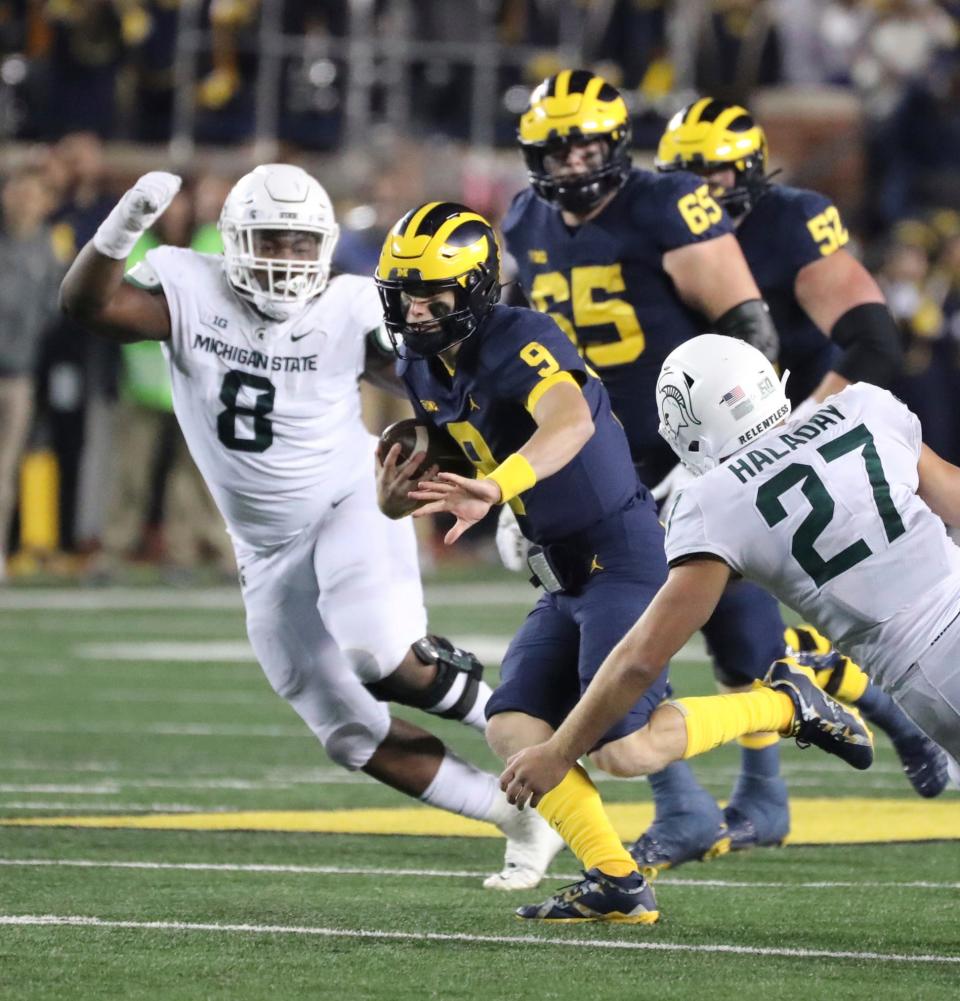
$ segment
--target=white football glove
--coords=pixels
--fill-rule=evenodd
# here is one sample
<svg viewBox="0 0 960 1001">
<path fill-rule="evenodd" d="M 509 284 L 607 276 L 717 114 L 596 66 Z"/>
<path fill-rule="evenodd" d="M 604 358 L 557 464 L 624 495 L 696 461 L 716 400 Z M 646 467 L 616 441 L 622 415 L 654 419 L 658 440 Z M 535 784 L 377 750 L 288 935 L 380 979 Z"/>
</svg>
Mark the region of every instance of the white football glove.
<svg viewBox="0 0 960 1001">
<path fill-rule="evenodd" d="M 792 409 L 789 419 L 791 422 L 796 421 L 802 422 L 807 420 L 816 410 L 821 404 L 812 397 L 809 397 Z"/>
<path fill-rule="evenodd" d="M 93 239 L 94 247 L 103 255 L 118 260 L 124 260 L 129 256 L 142 233 L 151 227 L 156 220 L 163 213 L 179 190 L 182 182 L 179 176 L 161 171 L 152 171 L 140 177 L 137 181 L 123 196 L 97 230 Z"/>
<path fill-rule="evenodd" d="M 668 514 L 670 504 L 678 491 L 694 479 L 694 475 L 683 464 L 678 462 L 664 478 L 652 488 L 651 495 L 658 505 L 659 510 L 664 517 Z"/>
<path fill-rule="evenodd" d="M 516 572 L 522 572 L 527 570 L 527 557 L 531 544 L 522 534 L 514 513 L 508 504 L 504 504 L 499 515 L 496 536 L 496 545 L 503 565 L 509 570 Z"/>
</svg>

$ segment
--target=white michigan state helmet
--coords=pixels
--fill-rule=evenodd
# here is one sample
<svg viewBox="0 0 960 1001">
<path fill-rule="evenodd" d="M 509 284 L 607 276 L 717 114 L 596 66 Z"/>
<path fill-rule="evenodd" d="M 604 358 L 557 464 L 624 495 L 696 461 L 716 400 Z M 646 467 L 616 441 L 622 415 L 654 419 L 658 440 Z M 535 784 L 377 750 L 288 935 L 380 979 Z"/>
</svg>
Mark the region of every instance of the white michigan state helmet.
<svg viewBox="0 0 960 1001">
<path fill-rule="evenodd" d="M 259 165 L 236 183 L 225 200 L 219 221 L 219 230 L 223 240 L 226 276 L 236 292 L 253 303 L 264 314 L 278 320 L 289 318 L 324 289 L 328 281 L 332 256 L 339 234 L 331 202 L 324 188 L 302 168 L 287 164 Z M 258 256 L 258 233 L 283 230 L 307 233 L 317 237 L 316 259 L 292 259 Z"/>
<path fill-rule="evenodd" d="M 760 351 L 736 338 L 714 334 L 705 334 L 691 339 L 673 350 L 663 363 L 656 388 L 660 433 L 688 469 L 698 476 L 715 467 L 725 458 L 746 446 L 789 416 L 792 407 L 784 390 L 789 371 L 778 377 L 772 365 Z"/>
</svg>

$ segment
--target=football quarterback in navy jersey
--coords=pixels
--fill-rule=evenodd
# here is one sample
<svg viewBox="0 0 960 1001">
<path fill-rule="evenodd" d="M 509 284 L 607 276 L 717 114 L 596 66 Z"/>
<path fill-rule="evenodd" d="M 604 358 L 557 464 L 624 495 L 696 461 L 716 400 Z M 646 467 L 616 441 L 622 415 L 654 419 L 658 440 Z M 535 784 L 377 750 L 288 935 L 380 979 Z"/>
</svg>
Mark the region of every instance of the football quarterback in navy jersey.
<svg viewBox="0 0 960 1001">
<path fill-rule="evenodd" d="M 611 412 L 609 396 L 595 372 L 551 318 L 531 310 L 498 305 L 500 260 L 496 237 L 486 220 L 462 205 L 432 202 L 411 211 L 394 226 L 384 245 L 376 275 L 387 329 L 399 349 L 399 373 L 418 416 L 450 432 L 479 472 L 474 479 L 430 469 L 417 481 L 424 452 L 399 460 L 399 444 L 389 450 L 377 477 L 381 509 L 391 517 L 449 512 L 457 518 L 445 539 L 451 544 L 497 504 L 511 504 L 534 546 L 528 564 L 545 590 L 503 656 L 501 682 L 487 706 L 489 744 L 504 761 L 524 748 L 541 742 L 564 721 L 604 659 L 636 619 L 666 577 L 663 534 L 651 496 L 635 474 L 624 429 Z M 587 871 L 584 880 L 543 904 L 519 909 L 520 917 L 550 920 L 608 920 L 651 923 L 658 917 L 653 895 L 615 833 L 585 772 L 578 766 L 535 805 L 573 850 Z M 758 721 L 754 714 L 736 733 L 710 724 L 727 704 L 723 696 L 661 705 L 668 690 L 665 667 L 643 699 L 601 736 L 590 755 L 599 768 L 621 776 L 651 773 L 742 733 Z M 773 730 L 790 729 L 767 691 L 734 696 L 745 710 L 761 709 Z"/>
<path fill-rule="evenodd" d="M 506 246 L 516 261 L 520 282 L 535 307 L 553 317 L 603 380 L 616 415 L 623 422 L 636 468 L 647 487 L 655 488 L 676 465 L 676 458 L 657 433 L 655 384 L 665 357 L 679 344 L 709 329 L 746 340 L 772 358 L 778 353 L 777 333 L 738 244 L 732 222 L 703 179 L 687 172 L 661 174 L 630 168 L 629 117 L 620 93 L 603 79 L 584 70 L 565 70 L 535 88 L 517 132 L 532 186 L 514 199 L 503 225 Z M 679 762 L 651 779 L 657 818 L 631 849 L 643 865 L 665 866 L 707 856 L 729 836 L 722 811 L 685 765 Z M 703 631 L 717 670 L 730 678 L 763 677 L 771 661 L 783 654 L 783 622 L 776 601 L 751 583 L 737 583 L 731 586 Z M 786 788 L 779 778 L 776 749 L 765 752 L 765 774 L 740 787 L 738 799 L 765 841 L 782 841 L 789 828 Z"/>
<path fill-rule="evenodd" d="M 770 183 L 767 170 L 767 142 L 762 128 L 744 107 L 704 96 L 678 112 L 669 122 L 657 150 L 656 167 L 667 176 L 686 176 L 691 170 L 703 178 L 734 221 L 737 239 L 774 317 L 780 340 L 779 366 L 790 373 L 786 389 L 797 416 L 813 410 L 818 403 L 853 382 L 868 382 L 883 387 L 897 374 L 901 358 L 900 335 L 875 279 L 845 247 L 849 238 L 837 209 L 828 197 L 813 191 Z M 919 794 L 928 797 L 942 793 L 946 783 L 946 757 L 906 717 L 888 695 L 870 683 L 865 674 L 844 658 L 833 657 L 836 667 L 821 677 L 830 692 L 855 704 L 865 717 L 890 735 L 910 781 Z M 789 645 L 826 654 L 830 643 L 809 627 L 787 631 Z M 739 818 L 729 817 L 732 829 L 740 826 Z"/>
</svg>

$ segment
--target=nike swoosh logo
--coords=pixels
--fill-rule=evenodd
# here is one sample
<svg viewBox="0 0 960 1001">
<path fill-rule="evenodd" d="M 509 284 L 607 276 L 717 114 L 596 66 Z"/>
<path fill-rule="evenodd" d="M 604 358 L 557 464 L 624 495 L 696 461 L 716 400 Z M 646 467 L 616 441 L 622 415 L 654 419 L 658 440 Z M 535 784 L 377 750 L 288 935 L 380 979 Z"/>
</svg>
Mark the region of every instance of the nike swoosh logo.
<svg viewBox="0 0 960 1001">
<path fill-rule="evenodd" d="M 290 338 L 291 342 L 296 342 L 315 332 L 313 330 L 309 330 L 296 336 L 292 334 Z"/>
<path fill-rule="evenodd" d="M 331 510 L 336 508 L 352 495 L 352 492 L 331 503 Z"/>
</svg>

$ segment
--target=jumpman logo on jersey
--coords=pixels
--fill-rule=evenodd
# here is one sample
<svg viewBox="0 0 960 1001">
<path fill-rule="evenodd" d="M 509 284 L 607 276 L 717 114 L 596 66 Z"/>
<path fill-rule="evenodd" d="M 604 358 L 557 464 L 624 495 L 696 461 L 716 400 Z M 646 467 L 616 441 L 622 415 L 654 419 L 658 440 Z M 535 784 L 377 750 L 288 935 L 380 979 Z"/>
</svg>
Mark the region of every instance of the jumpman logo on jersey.
<svg viewBox="0 0 960 1001">
<path fill-rule="evenodd" d="M 468 400 L 470 411 L 479 411 L 481 408 L 475 401 L 472 396 L 473 395 L 468 394 Z"/>
<path fill-rule="evenodd" d="M 595 554 L 592 559 L 591 565 L 589 571 L 590 575 L 596 572 L 601 571 L 605 568 L 599 563 L 598 554 Z"/>
</svg>

